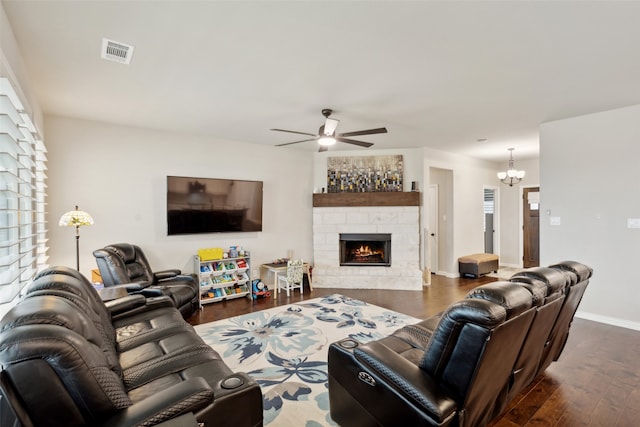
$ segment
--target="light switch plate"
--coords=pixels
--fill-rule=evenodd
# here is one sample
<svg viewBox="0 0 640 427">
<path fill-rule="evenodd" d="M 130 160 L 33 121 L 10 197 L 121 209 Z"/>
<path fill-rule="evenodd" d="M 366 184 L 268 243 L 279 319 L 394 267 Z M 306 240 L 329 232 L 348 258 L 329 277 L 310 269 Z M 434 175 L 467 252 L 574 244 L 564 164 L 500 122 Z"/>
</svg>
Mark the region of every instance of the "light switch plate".
<svg viewBox="0 0 640 427">
<path fill-rule="evenodd" d="M 627 228 L 640 228 L 640 218 L 627 218 Z"/>
<path fill-rule="evenodd" d="M 553 216 L 551 216 L 550 219 L 550 225 L 554 225 L 556 226 L 561 225 L 561 217 Z"/>
</svg>

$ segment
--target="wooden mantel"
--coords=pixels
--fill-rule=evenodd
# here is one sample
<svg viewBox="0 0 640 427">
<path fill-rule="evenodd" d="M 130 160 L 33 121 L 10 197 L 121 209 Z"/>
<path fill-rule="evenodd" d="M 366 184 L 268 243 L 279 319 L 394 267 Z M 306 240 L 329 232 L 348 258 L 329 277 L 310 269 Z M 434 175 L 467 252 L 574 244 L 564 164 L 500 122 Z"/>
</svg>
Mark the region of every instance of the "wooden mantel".
<svg viewBox="0 0 640 427">
<path fill-rule="evenodd" d="M 352 207 L 375 206 L 420 206 L 420 192 L 370 192 L 366 193 L 327 193 L 313 194 L 313 207 Z"/>
</svg>

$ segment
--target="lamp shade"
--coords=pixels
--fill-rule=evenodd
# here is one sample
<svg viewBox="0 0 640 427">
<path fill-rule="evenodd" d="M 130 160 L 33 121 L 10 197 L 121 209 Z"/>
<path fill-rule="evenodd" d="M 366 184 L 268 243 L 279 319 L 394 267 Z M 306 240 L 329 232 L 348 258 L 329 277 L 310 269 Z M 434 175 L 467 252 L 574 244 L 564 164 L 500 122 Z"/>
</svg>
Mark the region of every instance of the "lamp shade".
<svg viewBox="0 0 640 427">
<path fill-rule="evenodd" d="M 71 227 L 74 226 L 78 227 L 82 226 L 93 225 L 94 221 L 90 214 L 86 212 L 79 210 L 77 205 L 74 210 L 64 213 L 61 217 L 59 221 L 59 226 L 67 226 Z"/>
<path fill-rule="evenodd" d="M 79 230 L 81 226 L 93 225 L 94 221 L 90 214 L 87 213 L 78 209 L 78 206 L 75 206 L 75 210 L 67 212 L 61 216 L 59 222 L 59 226 L 75 227 L 76 253 L 76 270 L 80 271 L 79 266 L 79 239 L 80 237 Z"/>
</svg>

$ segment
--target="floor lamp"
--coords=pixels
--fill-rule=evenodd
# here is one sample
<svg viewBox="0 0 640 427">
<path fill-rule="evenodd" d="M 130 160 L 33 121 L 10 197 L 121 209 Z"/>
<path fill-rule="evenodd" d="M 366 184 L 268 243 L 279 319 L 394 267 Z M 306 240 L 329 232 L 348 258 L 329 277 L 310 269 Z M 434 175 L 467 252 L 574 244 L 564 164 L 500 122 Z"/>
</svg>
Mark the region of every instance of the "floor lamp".
<svg viewBox="0 0 640 427">
<path fill-rule="evenodd" d="M 81 226 L 93 225 L 94 221 L 90 214 L 86 212 L 78 210 L 78 206 L 75 206 L 75 210 L 67 212 L 60 217 L 59 226 L 76 227 L 76 268 L 79 272 L 79 237 L 80 239 L 79 230 Z"/>
</svg>

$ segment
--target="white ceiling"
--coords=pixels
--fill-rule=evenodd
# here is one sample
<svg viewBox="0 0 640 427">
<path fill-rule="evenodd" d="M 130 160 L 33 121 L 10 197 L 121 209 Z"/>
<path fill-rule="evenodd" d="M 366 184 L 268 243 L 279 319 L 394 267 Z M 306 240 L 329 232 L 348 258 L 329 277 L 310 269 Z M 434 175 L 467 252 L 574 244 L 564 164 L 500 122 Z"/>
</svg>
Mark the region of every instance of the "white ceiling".
<svg viewBox="0 0 640 427">
<path fill-rule="evenodd" d="M 295 135 L 269 131 L 275 127 L 314 133 L 323 122 L 321 108 L 333 108 L 341 132 L 386 126 L 390 133 L 355 138 L 376 143 L 374 148 L 404 148 L 426 146 L 492 160 L 507 160 L 509 147 L 515 147 L 515 158 L 537 157 L 539 123 L 640 103 L 640 1 L 467 1 L 288 1 L 68 1 L 2 0 L 30 75 L 33 89 L 45 113 L 144 127 L 202 134 L 225 139 L 271 145 L 302 139 Z M 102 37 L 136 46 L 132 62 L 127 66 L 100 59 Z M 317 149 L 312 141 L 280 149 Z M 355 149 L 345 143 L 337 149 Z"/>
</svg>

